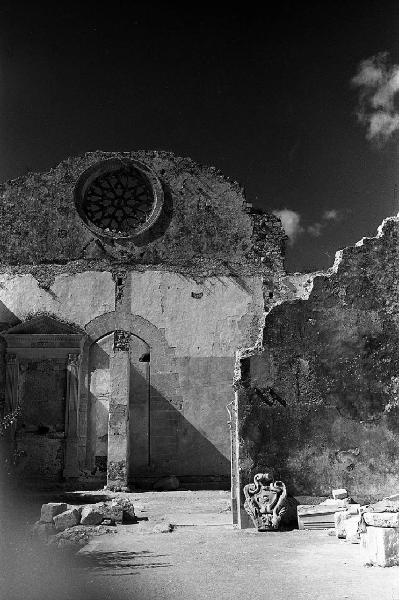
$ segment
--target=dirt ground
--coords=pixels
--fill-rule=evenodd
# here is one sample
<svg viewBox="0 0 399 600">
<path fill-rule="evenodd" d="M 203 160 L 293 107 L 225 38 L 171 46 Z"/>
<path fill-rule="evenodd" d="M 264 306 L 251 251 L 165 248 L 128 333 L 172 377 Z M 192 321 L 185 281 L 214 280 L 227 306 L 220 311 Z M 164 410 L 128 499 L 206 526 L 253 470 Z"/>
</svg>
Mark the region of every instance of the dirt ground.
<svg viewBox="0 0 399 600">
<path fill-rule="evenodd" d="M 150 600 L 179 598 L 198 599 L 216 598 L 233 600 L 240 598 L 284 600 L 288 598 L 318 600 L 344 599 L 359 600 L 368 599 L 399 600 L 399 567 L 388 568 L 366 567 L 362 565 L 359 545 L 353 545 L 327 535 L 326 531 L 300 531 L 260 533 L 254 530 L 237 530 L 232 528 L 228 492 L 182 492 L 130 493 L 135 503 L 139 524 L 118 526 L 115 533 L 95 538 L 76 555 L 72 556 L 25 545 L 23 549 L 9 553 L 3 565 L 8 575 L 8 584 L 2 587 L 4 600 L 47 598 L 54 600 L 74 599 L 97 600 Z M 175 526 L 172 532 L 154 532 L 154 528 L 167 530 L 169 522 Z"/>
</svg>

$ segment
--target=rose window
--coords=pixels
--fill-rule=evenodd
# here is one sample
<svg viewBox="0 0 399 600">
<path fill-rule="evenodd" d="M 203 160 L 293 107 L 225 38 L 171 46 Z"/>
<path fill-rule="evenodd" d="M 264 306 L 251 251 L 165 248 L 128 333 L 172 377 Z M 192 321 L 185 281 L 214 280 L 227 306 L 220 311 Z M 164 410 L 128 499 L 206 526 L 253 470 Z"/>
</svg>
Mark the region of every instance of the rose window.
<svg viewBox="0 0 399 600">
<path fill-rule="evenodd" d="M 131 161 L 109 160 L 95 166 L 85 172 L 79 180 L 75 194 L 75 199 L 79 213 L 89 228 L 100 234 L 113 237 L 128 237 L 136 235 L 149 228 L 159 215 L 162 205 L 162 188 L 156 176 L 144 165 Z"/>
</svg>

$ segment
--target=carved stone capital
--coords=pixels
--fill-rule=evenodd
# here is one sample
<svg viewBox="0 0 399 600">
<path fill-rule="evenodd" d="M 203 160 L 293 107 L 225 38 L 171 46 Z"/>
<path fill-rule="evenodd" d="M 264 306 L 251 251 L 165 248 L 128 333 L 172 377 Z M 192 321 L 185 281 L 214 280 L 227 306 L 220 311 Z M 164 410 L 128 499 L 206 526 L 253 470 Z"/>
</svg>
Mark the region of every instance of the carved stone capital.
<svg viewBox="0 0 399 600">
<path fill-rule="evenodd" d="M 18 359 L 16 355 L 16 354 L 11 353 L 7 353 L 6 356 L 6 361 L 7 365 L 13 365 L 17 366 L 18 364 Z"/>
<path fill-rule="evenodd" d="M 121 351 L 129 351 L 130 345 L 130 341 L 131 333 L 121 330 L 116 330 L 114 333 L 114 337 L 113 348 L 114 352 Z"/>
<path fill-rule="evenodd" d="M 68 354 L 68 357 L 67 362 L 68 366 L 79 367 L 80 363 L 80 354 L 76 353 L 71 353 L 73 354 Z"/>
</svg>

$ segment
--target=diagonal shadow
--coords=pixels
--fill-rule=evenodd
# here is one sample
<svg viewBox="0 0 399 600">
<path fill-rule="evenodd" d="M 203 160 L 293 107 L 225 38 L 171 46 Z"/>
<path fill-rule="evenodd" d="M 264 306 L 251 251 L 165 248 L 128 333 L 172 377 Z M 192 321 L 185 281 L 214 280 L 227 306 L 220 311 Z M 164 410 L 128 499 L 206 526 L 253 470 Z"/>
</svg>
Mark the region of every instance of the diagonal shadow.
<svg viewBox="0 0 399 600">
<path fill-rule="evenodd" d="M 183 415 L 180 407 L 174 406 L 162 388 L 172 386 L 169 378 L 175 375 L 166 373 L 164 382 L 158 373 L 154 373 L 157 381 L 155 386 L 150 362 L 150 376 L 145 377 L 131 362 L 130 369 L 129 434 L 130 439 L 129 444 L 130 448 L 129 481 L 136 489 L 151 489 L 153 484 L 157 479 L 173 474 L 180 478 L 180 489 L 230 489 L 230 460 L 209 440 L 205 431 L 200 429 Z M 89 388 L 89 428 L 88 443 L 94 464 L 94 444 L 97 434 L 92 428 L 92 421 L 90 414 L 98 399 Z M 90 372 L 97 368 L 109 368 L 109 356 L 99 346 L 96 350 L 95 364 L 90 361 Z M 97 481 L 106 483 L 106 456 Z M 201 363 L 196 366 L 202 378 L 206 381 L 207 367 Z M 176 383 L 176 399 L 180 401 L 178 383 Z M 140 455 L 139 465 L 134 459 Z M 226 421 L 226 438 L 229 434 Z"/>
<path fill-rule="evenodd" d="M 107 552 L 95 552 L 88 554 L 80 554 L 76 556 L 77 563 L 80 569 L 99 575 L 115 576 L 135 574 L 135 569 L 151 569 L 171 567 L 171 563 L 161 560 L 168 555 L 156 554 L 147 550 L 138 552 L 123 551 Z"/>
</svg>

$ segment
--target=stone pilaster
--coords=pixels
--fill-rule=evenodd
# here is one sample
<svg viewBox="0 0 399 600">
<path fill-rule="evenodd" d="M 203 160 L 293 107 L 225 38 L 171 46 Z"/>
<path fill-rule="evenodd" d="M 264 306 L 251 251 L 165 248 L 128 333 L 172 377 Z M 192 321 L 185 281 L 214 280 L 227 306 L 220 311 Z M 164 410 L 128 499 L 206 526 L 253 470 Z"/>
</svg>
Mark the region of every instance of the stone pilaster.
<svg viewBox="0 0 399 600">
<path fill-rule="evenodd" d="M 110 489 L 119 489 L 128 486 L 129 444 L 129 391 L 130 369 L 129 346 L 130 334 L 123 331 L 115 331 L 114 338 L 114 351 L 110 361 L 111 387 L 111 393 L 109 410 L 108 441 L 107 486 Z"/>
<path fill-rule="evenodd" d="M 67 362 L 67 382 L 66 403 L 65 426 L 66 441 L 65 458 L 65 464 L 63 474 L 64 478 L 73 478 L 79 476 L 78 454 L 78 446 L 79 398 L 80 360 L 79 354 L 69 354 Z"/>
</svg>

